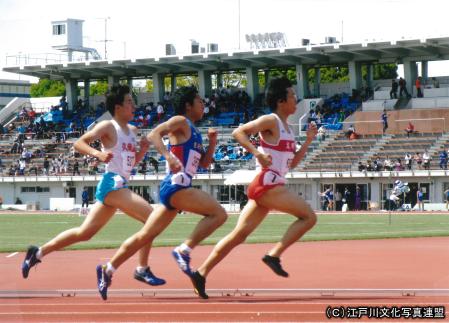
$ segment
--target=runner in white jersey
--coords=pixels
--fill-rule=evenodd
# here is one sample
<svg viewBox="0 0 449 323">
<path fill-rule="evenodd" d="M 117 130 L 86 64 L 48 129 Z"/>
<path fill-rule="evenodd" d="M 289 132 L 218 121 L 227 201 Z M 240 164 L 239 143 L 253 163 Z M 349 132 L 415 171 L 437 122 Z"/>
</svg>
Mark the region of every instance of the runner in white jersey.
<svg viewBox="0 0 449 323">
<path fill-rule="evenodd" d="M 75 142 L 74 148 L 83 154 L 95 157 L 100 161 L 106 163 L 106 171 L 97 186 L 96 195 L 97 201 L 81 226 L 64 231 L 41 247 L 33 246 L 29 247 L 24 261 L 22 265 L 22 274 L 24 278 L 28 277 L 30 268 L 40 262 L 43 256 L 78 242 L 89 240 L 95 234 L 108 222 L 118 209 L 141 222 L 145 222 L 152 211 L 152 207 L 141 197 L 127 188 L 127 184 L 133 167 L 142 159 L 149 147 L 149 141 L 144 137 L 140 142 L 140 148 L 138 152 L 136 139 L 137 129 L 133 126 L 128 124 L 134 117 L 135 106 L 128 86 L 113 86 L 106 98 L 106 106 L 114 119 L 100 122 L 91 130 L 87 132 Z M 134 278 L 151 285 L 162 285 L 165 281 L 153 275 L 147 263 L 150 247 L 149 243 L 141 249 L 139 257 L 139 265 L 134 273 Z M 92 148 L 89 144 L 99 139 L 103 145 L 102 152 Z M 97 274 L 102 274 L 103 270 L 100 266 L 97 270 Z"/>
<path fill-rule="evenodd" d="M 234 247 L 243 242 L 247 237 L 263 220 L 270 210 L 275 210 L 293 215 L 297 218 L 290 226 L 282 238 L 262 259 L 276 274 L 288 278 L 288 273 L 284 271 L 280 263 L 280 257 L 283 252 L 316 224 L 316 215 L 308 204 L 294 192 L 289 191 L 285 185 L 286 181 L 285 176 L 289 169 L 295 168 L 306 153 L 309 145 L 318 132 L 315 124 L 310 124 L 307 133 L 307 139 L 297 152 L 293 133 L 287 123 L 288 116 L 294 113 L 296 109 L 297 100 L 295 92 L 290 81 L 285 78 L 277 78 L 270 82 L 266 98 L 268 104 L 273 112 L 241 126 L 233 132 L 233 136 L 243 147 L 257 158 L 259 172 L 248 188 L 248 196 L 249 200 L 242 212 L 236 226 L 231 233 L 219 241 L 207 259 L 197 270 L 193 272 L 191 278 L 195 290 L 201 298 L 208 298 L 205 289 L 206 278 L 209 273 Z M 258 149 L 250 142 L 249 136 L 260 133 L 261 145 Z"/>
</svg>

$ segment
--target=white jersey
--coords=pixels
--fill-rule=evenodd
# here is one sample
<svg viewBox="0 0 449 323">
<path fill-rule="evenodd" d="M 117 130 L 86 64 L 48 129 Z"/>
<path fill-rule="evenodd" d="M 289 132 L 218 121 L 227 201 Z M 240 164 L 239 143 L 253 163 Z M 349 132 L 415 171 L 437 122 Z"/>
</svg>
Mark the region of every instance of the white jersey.
<svg viewBox="0 0 449 323">
<path fill-rule="evenodd" d="M 105 171 L 110 172 L 121 175 L 123 177 L 128 180 L 131 172 L 135 164 L 136 156 L 136 136 L 134 132 L 129 128 L 129 134 L 125 134 L 117 122 L 113 119 L 111 121 L 116 131 L 117 137 L 117 141 L 115 145 L 111 148 L 106 148 L 102 147 L 102 151 L 107 152 L 112 152 L 113 156 L 111 160 L 106 165 Z"/>
<path fill-rule="evenodd" d="M 296 148 L 296 143 L 293 132 L 291 128 L 285 129 L 284 125 L 278 115 L 273 113 L 277 120 L 278 127 L 280 135 L 277 143 L 273 145 L 266 142 L 261 135 L 260 145 L 257 149 L 262 153 L 271 155 L 272 159 L 272 165 L 268 169 L 274 172 L 283 177 L 286 175 L 290 168 L 292 159 L 293 159 Z M 258 161 L 256 161 L 256 165 L 258 170 L 262 168 Z"/>
</svg>

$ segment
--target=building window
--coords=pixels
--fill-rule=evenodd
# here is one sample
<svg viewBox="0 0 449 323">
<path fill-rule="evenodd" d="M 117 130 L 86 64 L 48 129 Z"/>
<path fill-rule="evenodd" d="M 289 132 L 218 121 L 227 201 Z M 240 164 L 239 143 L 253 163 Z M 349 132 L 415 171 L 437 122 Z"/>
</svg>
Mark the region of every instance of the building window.
<svg viewBox="0 0 449 323">
<path fill-rule="evenodd" d="M 65 25 L 63 24 L 59 25 L 53 25 L 53 35 L 61 35 L 65 34 Z"/>
<path fill-rule="evenodd" d="M 50 191 L 49 187 L 42 187 L 39 186 L 35 187 L 21 187 L 21 193 L 32 193 L 36 192 L 41 193 L 50 192 Z"/>
</svg>

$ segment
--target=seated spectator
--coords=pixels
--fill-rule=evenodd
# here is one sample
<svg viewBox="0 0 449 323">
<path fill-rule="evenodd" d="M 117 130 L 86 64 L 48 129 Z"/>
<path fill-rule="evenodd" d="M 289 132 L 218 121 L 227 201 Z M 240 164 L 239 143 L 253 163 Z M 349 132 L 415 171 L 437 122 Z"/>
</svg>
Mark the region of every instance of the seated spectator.
<svg viewBox="0 0 449 323">
<path fill-rule="evenodd" d="M 374 164 L 374 171 L 381 171 L 383 168 L 383 164 L 379 157 L 377 157 L 373 164 Z"/>
<path fill-rule="evenodd" d="M 355 138 L 350 138 L 354 135 L 352 134 L 355 134 L 355 129 L 353 125 L 351 124 L 347 130 L 346 133 L 345 133 L 348 139 L 357 139 Z"/>
<path fill-rule="evenodd" d="M 429 170 L 430 168 L 430 162 L 431 158 L 427 151 L 427 149 L 422 156 L 423 164 L 424 169 Z"/>
<path fill-rule="evenodd" d="M 405 165 L 408 170 L 411 170 L 412 162 L 412 158 L 411 154 L 410 154 L 407 152 L 404 157 Z"/>
<path fill-rule="evenodd" d="M 324 126 L 322 125 L 318 130 L 317 137 L 320 142 L 324 141 L 326 137 L 326 130 Z"/>
<path fill-rule="evenodd" d="M 440 168 L 445 170 L 447 169 L 448 155 L 444 148 L 443 148 L 439 155 L 440 161 L 440 165 L 439 163 Z"/>
<path fill-rule="evenodd" d="M 361 172 L 365 170 L 366 170 L 365 164 L 364 166 L 363 163 L 360 161 L 359 160 L 358 166 L 358 170 Z"/>
<path fill-rule="evenodd" d="M 404 168 L 402 164 L 402 162 L 400 158 L 397 158 L 397 159 L 394 166 L 395 171 L 400 171 L 404 170 Z"/>
<path fill-rule="evenodd" d="M 407 137 L 410 137 L 410 134 L 416 133 L 415 128 L 414 130 L 414 125 L 410 122 L 409 121 L 407 128 L 406 127 L 405 131 L 407 135 Z"/>
<path fill-rule="evenodd" d="M 392 162 L 387 155 L 384 161 L 384 169 L 387 171 L 392 171 L 394 166 Z"/>
<path fill-rule="evenodd" d="M 375 169 L 373 164 L 371 160 L 368 160 L 367 163 L 366 170 L 369 171 L 374 171 Z"/>
<path fill-rule="evenodd" d="M 418 166 L 418 169 L 422 169 L 422 158 L 420 154 L 420 153 L 417 152 L 414 157 L 414 160 Z"/>
<path fill-rule="evenodd" d="M 33 162 L 31 162 L 29 168 L 29 175 L 31 175 L 33 171 L 35 174 L 35 176 L 38 176 L 38 170 L 36 166 L 35 166 Z"/>
</svg>

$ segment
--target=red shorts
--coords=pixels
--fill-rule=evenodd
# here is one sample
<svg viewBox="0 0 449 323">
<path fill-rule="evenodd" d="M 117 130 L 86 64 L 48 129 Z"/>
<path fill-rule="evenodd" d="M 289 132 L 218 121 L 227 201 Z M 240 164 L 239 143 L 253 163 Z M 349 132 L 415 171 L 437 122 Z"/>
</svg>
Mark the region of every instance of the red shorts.
<svg viewBox="0 0 449 323">
<path fill-rule="evenodd" d="M 248 188 L 247 195 L 249 199 L 256 200 L 262 196 L 265 192 L 277 186 L 283 185 L 286 183 L 286 179 L 273 170 L 265 169 L 260 172 L 249 185 Z"/>
</svg>

